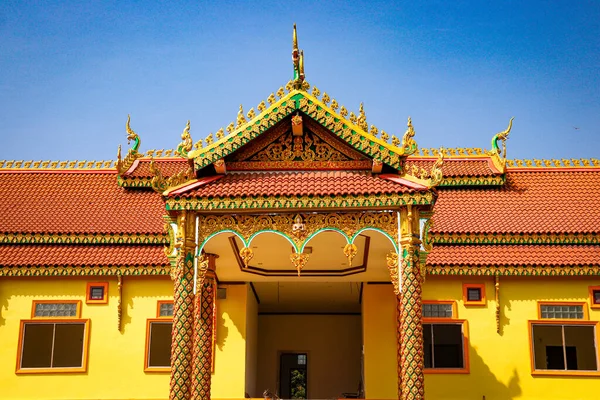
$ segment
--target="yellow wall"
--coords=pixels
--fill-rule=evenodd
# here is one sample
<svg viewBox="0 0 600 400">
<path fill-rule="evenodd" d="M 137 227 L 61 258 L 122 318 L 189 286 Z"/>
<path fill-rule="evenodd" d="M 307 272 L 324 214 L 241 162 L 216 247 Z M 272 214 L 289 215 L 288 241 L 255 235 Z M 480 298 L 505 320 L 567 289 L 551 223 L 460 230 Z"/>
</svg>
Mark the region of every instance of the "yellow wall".
<svg viewBox="0 0 600 400">
<path fill-rule="evenodd" d="M 117 331 L 117 284 L 114 278 L 89 280 L 93 282 L 109 281 L 109 302 L 105 305 L 85 305 L 86 280 L 75 278 L 0 278 L 0 305 L 1 309 L 0 326 L 0 383 L 3 399 L 45 399 L 59 398 L 82 399 L 93 398 L 114 399 L 129 398 L 152 399 L 168 397 L 169 373 L 144 373 L 144 352 L 147 318 L 155 318 L 157 300 L 172 299 L 172 284 L 169 278 L 131 278 L 125 277 L 123 291 L 123 332 Z M 39 374 L 15 375 L 20 319 L 30 319 L 33 300 L 82 300 L 82 317 L 91 319 L 88 359 L 87 373 Z"/>
<path fill-rule="evenodd" d="M 244 398 L 245 391 L 246 339 L 246 305 L 248 294 L 247 285 L 218 285 L 227 289 L 227 299 L 217 301 L 217 347 L 215 357 L 215 372 L 212 376 L 211 389 L 211 398 Z"/>
<path fill-rule="evenodd" d="M 343 392 L 356 392 L 360 381 L 361 320 L 359 315 L 259 315 L 258 379 L 257 389 L 260 393 L 269 388 L 274 394 L 277 390 L 280 352 L 307 352 L 308 375 L 307 380 L 309 398 L 339 398 Z"/>
<path fill-rule="evenodd" d="M 496 331 L 494 291 L 493 278 L 470 278 L 428 277 L 423 294 L 424 300 L 458 300 L 458 319 L 468 319 L 470 374 L 426 374 L 425 383 L 427 399 L 479 399 L 493 400 L 522 398 L 530 400 L 565 399 L 597 399 L 600 392 L 600 377 L 531 376 L 531 368 L 528 320 L 537 320 L 537 301 L 588 301 L 588 286 L 600 284 L 600 279 L 558 278 L 501 278 L 500 301 L 502 312 L 500 335 Z M 365 285 L 363 296 L 363 311 L 365 339 L 365 363 L 366 393 L 368 398 L 396 398 L 396 369 L 395 346 L 390 344 L 386 354 L 385 347 L 380 341 L 391 342 L 395 340 L 394 298 L 390 285 Z M 462 282 L 485 283 L 488 300 L 485 307 L 469 306 L 465 307 L 462 301 Z M 590 320 L 600 321 L 600 310 L 590 310 Z"/>
<path fill-rule="evenodd" d="M 396 299 L 391 285 L 365 284 L 363 288 L 362 301 L 362 308 L 364 355 L 364 381 L 365 397 L 378 399 L 394 398 L 397 394 L 397 383 L 396 316 Z"/>
<path fill-rule="evenodd" d="M 157 300 L 173 300 L 172 281 L 167 277 L 158 278 L 124 277 L 122 333 L 117 330 L 117 283 L 113 277 L 105 279 L 53 278 L 0 278 L 0 375 L 1 399 L 164 399 L 168 399 L 170 372 L 144 372 L 144 361 L 147 318 L 156 318 Z M 33 299 L 38 300 L 82 300 L 82 318 L 90 319 L 90 335 L 87 373 L 34 374 L 20 375 L 15 374 L 20 319 L 30 319 Z M 212 398 L 243 398 L 245 389 L 245 337 L 247 285 L 224 285 L 227 289 L 227 300 L 218 300 L 217 337 L 215 368 L 212 384 Z M 84 301 L 87 281 L 96 282 L 109 281 L 109 304 L 86 305 Z"/>
<path fill-rule="evenodd" d="M 252 397 L 262 397 L 262 392 L 258 393 L 256 389 L 258 362 L 257 358 L 258 354 L 258 304 L 250 285 L 248 285 L 246 316 L 246 341 L 245 388 L 245 393 Z"/>
</svg>

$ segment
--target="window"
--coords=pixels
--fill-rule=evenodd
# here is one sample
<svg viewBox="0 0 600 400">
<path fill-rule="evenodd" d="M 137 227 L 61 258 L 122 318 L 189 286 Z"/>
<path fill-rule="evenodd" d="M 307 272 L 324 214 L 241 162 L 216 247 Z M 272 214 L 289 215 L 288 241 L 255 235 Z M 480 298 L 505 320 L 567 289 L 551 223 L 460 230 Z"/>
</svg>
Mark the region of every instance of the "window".
<svg viewBox="0 0 600 400">
<path fill-rule="evenodd" d="M 95 283 L 88 283 L 86 291 L 86 304 L 108 304 L 108 282 L 97 282 Z"/>
<path fill-rule="evenodd" d="M 170 358 L 171 354 L 172 327 L 173 307 L 173 301 L 169 300 L 162 300 L 157 302 L 157 318 L 147 320 L 146 349 L 144 370 L 147 372 L 169 372 L 171 364 Z"/>
<path fill-rule="evenodd" d="M 468 373 L 466 362 L 466 336 L 464 332 L 464 323 L 428 323 L 424 322 L 423 327 L 425 368 L 427 372 L 459 372 Z"/>
<path fill-rule="evenodd" d="M 145 364 L 145 371 L 150 372 L 166 372 L 170 371 L 171 362 L 170 358 L 171 354 L 171 346 L 172 324 L 171 319 L 161 318 L 155 319 L 148 319 L 147 324 L 146 351 Z"/>
<path fill-rule="evenodd" d="M 596 309 L 600 309 L 600 286 L 592 286 L 589 288 L 590 294 L 590 302 L 591 308 Z"/>
<path fill-rule="evenodd" d="M 73 300 L 68 300 L 66 301 L 33 301 L 32 313 L 31 318 L 80 318 L 81 306 L 81 301 Z"/>
<path fill-rule="evenodd" d="M 538 302 L 538 311 L 539 319 L 547 319 L 588 320 L 589 318 L 587 311 L 586 303 L 582 302 L 555 303 L 551 302 Z"/>
<path fill-rule="evenodd" d="M 463 301 L 466 306 L 471 305 L 486 305 L 485 288 L 485 284 L 463 284 Z"/>
<path fill-rule="evenodd" d="M 423 301 L 423 318 L 456 318 L 455 302 L 453 301 Z"/>
<path fill-rule="evenodd" d="M 64 320 L 54 320 L 35 319 L 31 320 L 22 320 L 21 324 L 17 360 L 17 373 L 80 372 L 86 372 L 87 344 L 89 336 L 89 320 L 78 319 Z"/>
<path fill-rule="evenodd" d="M 562 323 L 552 323 L 548 321 L 530 321 L 533 359 L 533 374 L 555 374 L 559 373 L 592 374 L 598 374 L 598 355 L 596 343 L 596 322 L 588 321 L 581 321 L 572 324 Z"/>
<path fill-rule="evenodd" d="M 157 317 L 172 317 L 173 315 L 173 301 L 158 301 L 157 312 Z"/>
</svg>

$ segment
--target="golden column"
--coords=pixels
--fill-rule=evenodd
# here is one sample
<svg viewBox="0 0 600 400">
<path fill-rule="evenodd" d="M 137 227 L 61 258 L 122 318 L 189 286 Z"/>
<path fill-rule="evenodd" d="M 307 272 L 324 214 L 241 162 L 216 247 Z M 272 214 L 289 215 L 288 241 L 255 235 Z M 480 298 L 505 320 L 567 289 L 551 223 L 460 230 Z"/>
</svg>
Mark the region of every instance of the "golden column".
<svg viewBox="0 0 600 400">
<path fill-rule="evenodd" d="M 424 277 L 420 267 L 419 253 L 421 241 L 419 231 L 419 210 L 409 205 L 400 211 L 401 228 L 400 233 L 401 260 L 400 283 L 401 290 L 400 305 L 400 330 L 398 334 L 400 341 L 400 366 L 399 385 L 401 389 L 401 400 L 424 400 L 424 361 L 422 315 L 422 285 Z"/>
<path fill-rule="evenodd" d="M 171 374 L 169 400 L 185 400 L 190 398 L 190 384 L 192 376 L 192 353 L 193 303 L 193 264 L 195 247 L 194 236 L 194 221 L 191 215 L 183 211 L 177 218 L 178 225 L 177 234 L 175 240 L 175 247 L 178 252 L 175 264 L 172 268 L 171 275 L 174 286 L 174 298 L 171 353 Z"/>
<path fill-rule="evenodd" d="M 213 325 L 216 290 L 215 261 L 216 256 L 212 254 L 208 255 L 204 254 L 198 258 L 197 291 L 194 302 L 193 350 L 193 376 L 191 388 L 191 399 L 198 400 L 206 400 L 210 399 L 211 393 L 211 379 L 213 359 L 213 347 L 214 329 L 217 329 Z"/>
</svg>

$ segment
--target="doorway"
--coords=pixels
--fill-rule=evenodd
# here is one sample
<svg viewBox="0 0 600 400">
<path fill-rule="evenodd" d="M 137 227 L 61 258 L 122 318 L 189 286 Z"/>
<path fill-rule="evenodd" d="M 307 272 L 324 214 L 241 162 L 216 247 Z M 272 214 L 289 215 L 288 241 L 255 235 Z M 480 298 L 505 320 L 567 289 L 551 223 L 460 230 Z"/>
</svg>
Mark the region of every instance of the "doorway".
<svg viewBox="0 0 600 400">
<path fill-rule="evenodd" d="M 307 399 L 307 377 L 308 359 L 306 353 L 282 353 L 280 357 L 280 372 L 279 383 L 280 381 L 279 394 L 282 399 Z"/>
</svg>

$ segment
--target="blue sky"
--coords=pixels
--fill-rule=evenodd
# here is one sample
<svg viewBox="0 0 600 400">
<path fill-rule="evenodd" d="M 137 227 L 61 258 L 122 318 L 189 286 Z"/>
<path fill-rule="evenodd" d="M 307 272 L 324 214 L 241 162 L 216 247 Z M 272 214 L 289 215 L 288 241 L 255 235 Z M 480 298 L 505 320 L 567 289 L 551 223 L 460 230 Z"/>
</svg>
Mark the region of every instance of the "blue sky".
<svg viewBox="0 0 600 400">
<path fill-rule="evenodd" d="M 142 140 L 141 150 L 176 147 L 187 119 L 191 120 L 191 133 L 195 142 L 235 120 L 240 103 L 247 112 L 292 77 L 291 32 L 293 22 L 298 24 L 299 46 L 304 50 L 307 81 L 355 112 L 363 101 L 369 123 L 398 136 L 404 132 L 407 117 L 411 115 L 420 147 L 490 147 L 491 136 L 506 128 L 510 116 L 516 117 L 508 144 L 508 158 L 600 158 L 600 1 L 518 1 L 497 3 L 477 1 L 401 2 L 319 2 L 297 1 L 257 2 L 147 2 L 101 1 L 19 2 L 4 0 L 0 4 L 0 159 L 114 159 L 118 144 L 126 144 L 125 123 L 128 112 Z"/>
</svg>

